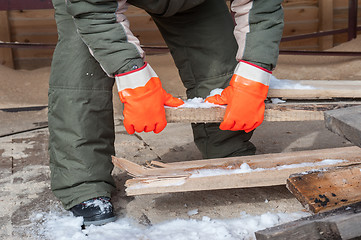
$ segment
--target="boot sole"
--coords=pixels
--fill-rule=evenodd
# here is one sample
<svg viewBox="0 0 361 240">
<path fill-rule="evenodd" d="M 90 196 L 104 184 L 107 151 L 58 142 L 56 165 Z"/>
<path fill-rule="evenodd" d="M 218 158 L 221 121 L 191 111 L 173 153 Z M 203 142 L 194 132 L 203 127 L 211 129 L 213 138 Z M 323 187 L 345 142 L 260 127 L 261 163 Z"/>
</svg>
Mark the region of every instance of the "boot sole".
<svg viewBox="0 0 361 240">
<path fill-rule="evenodd" d="M 113 222 L 118 218 L 115 216 L 113 217 L 112 217 L 104 219 L 98 220 L 88 221 L 84 220 L 83 224 L 84 226 L 88 226 L 92 225 L 99 226 L 112 222 Z"/>
</svg>

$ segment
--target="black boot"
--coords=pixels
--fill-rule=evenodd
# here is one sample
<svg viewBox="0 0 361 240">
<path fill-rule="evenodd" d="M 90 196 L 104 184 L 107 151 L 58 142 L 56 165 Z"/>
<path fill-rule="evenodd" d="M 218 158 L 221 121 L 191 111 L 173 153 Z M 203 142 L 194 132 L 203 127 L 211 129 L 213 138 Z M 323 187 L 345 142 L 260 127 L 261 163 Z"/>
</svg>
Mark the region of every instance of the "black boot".
<svg viewBox="0 0 361 240">
<path fill-rule="evenodd" d="M 70 210 L 74 215 L 75 216 L 80 216 L 84 218 L 84 225 L 87 226 L 92 225 L 90 224 L 97 225 L 102 225 L 116 220 L 116 216 L 114 215 L 112 203 L 110 202 L 110 198 L 106 197 L 96 197 L 98 198 L 91 199 L 83 202 L 71 208 Z"/>
</svg>

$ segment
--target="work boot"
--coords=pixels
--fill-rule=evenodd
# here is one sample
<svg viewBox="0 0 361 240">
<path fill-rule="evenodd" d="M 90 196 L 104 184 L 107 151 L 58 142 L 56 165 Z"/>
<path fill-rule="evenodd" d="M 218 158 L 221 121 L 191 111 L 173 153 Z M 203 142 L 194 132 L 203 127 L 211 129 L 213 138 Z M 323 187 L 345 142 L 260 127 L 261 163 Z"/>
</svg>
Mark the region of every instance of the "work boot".
<svg viewBox="0 0 361 240">
<path fill-rule="evenodd" d="M 98 197 L 83 202 L 71 208 L 70 211 L 77 217 L 83 217 L 84 219 L 84 223 L 82 223 L 86 226 L 92 225 L 102 225 L 116 220 L 116 216 L 114 215 L 112 203 L 110 202 L 110 198 L 106 197 Z"/>
</svg>

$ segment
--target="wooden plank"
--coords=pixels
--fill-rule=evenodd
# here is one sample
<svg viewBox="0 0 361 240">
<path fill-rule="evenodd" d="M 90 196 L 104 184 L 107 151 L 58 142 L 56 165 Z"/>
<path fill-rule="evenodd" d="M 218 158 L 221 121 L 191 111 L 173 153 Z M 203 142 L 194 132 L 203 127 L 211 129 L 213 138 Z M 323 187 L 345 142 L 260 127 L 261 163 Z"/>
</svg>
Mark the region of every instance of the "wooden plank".
<svg viewBox="0 0 361 240">
<path fill-rule="evenodd" d="M 264 121 L 305 121 L 324 120 L 324 111 L 352 106 L 356 104 L 361 104 L 361 102 L 357 102 L 319 103 L 289 103 L 275 104 L 267 103 L 266 106 Z M 223 107 L 203 108 L 184 108 L 181 107 L 177 108 L 165 108 L 166 118 L 168 122 L 188 123 L 219 122 L 223 121 L 223 117 L 227 108 Z"/>
<path fill-rule="evenodd" d="M 11 37 L 8 15 L 7 11 L 0 11 L 0 41 L 9 42 L 12 40 Z M 14 64 L 13 60 L 12 49 L 10 48 L 0 48 L 0 64 L 3 65 L 7 66 L 11 68 L 14 68 Z"/>
<path fill-rule="evenodd" d="M 255 235 L 257 240 L 286 240 L 293 239 L 291 240 L 316 239 L 360 239 L 361 233 L 360 223 L 361 221 L 361 203 L 357 203 L 352 205 L 321 213 L 277 226 L 256 232 Z"/>
<path fill-rule="evenodd" d="M 192 161 L 164 164 L 162 168 L 148 168 L 140 166 L 125 160 L 113 157 L 113 161 L 114 165 L 124 170 L 128 170 L 130 175 L 137 177 L 130 179 L 125 183 L 127 195 L 153 194 L 155 193 L 174 192 L 197 191 L 204 190 L 238 188 L 268 186 L 285 184 L 289 176 L 294 173 L 307 171 L 334 166 L 347 166 L 357 163 L 361 163 L 361 149 L 357 147 L 349 147 L 337 149 L 327 149 L 286 153 L 268 154 L 251 156 Z M 326 159 L 342 159 L 346 160 L 331 163 L 321 162 Z M 135 168 L 135 172 L 130 170 Z M 215 169 L 219 172 L 211 171 Z"/>
<path fill-rule="evenodd" d="M 293 6 L 304 6 L 317 5 L 318 0 L 284 0 L 282 4 L 285 8 Z"/>
<path fill-rule="evenodd" d="M 309 38 L 311 39 L 298 40 L 285 42 L 281 42 L 280 45 L 280 50 L 305 50 L 305 49 L 309 50 L 313 49 L 314 50 L 318 50 L 319 47 L 317 38 Z"/>
<path fill-rule="evenodd" d="M 361 81 L 355 80 L 356 81 L 350 80 L 303 80 L 294 82 L 302 85 L 310 87 L 310 89 L 269 89 L 268 97 L 274 98 L 274 97 L 286 99 L 329 99 L 338 98 L 361 98 Z"/>
<path fill-rule="evenodd" d="M 318 30 L 318 21 L 317 19 L 315 20 L 304 21 L 285 23 L 285 24 L 283 32 L 283 35 L 286 36 L 298 35 L 303 34 L 317 32 Z"/>
<path fill-rule="evenodd" d="M 293 22 L 308 20 L 314 19 L 318 19 L 319 8 L 316 6 L 309 6 L 301 5 L 303 6 L 299 6 L 284 8 L 284 18 L 286 21 L 286 23 Z"/>
<path fill-rule="evenodd" d="M 356 145 L 361 147 L 361 106 L 354 106 L 356 107 L 351 107 L 343 109 L 339 109 L 325 112 L 325 124 L 328 129 L 333 132 L 345 138 L 350 141 Z"/>
<path fill-rule="evenodd" d="M 45 21 L 51 20 L 55 22 L 54 15 L 55 10 L 53 9 L 45 9 L 47 10 L 41 9 L 43 10 L 24 10 L 20 11 L 16 10 L 9 11 L 9 19 L 12 21 L 23 20 L 34 21 L 42 19 Z"/>
<path fill-rule="evenodd" d="M 13 10 L 32 9 L 48 9 L 53 8 L 53 6 L 51 0 L 25 0 L 27 1 L 21 0 L 0 0 L 0 10 Z"/>
<path fill-rule="evenodd" d="M 323 159 L 327 156 L 334 159 L 341 159 L 347 156 L 347 159 L 356 160 L 358 159 L 357 154 L 360 153 L 360 148 L 352 146 L 350 147 L 332 148 L 332 154 L 330 151 L 331 149 L 324 149 L 292 152 L 280 153 L 266 154 L 260 155 L 229 158 L 210 159 L 204 160 L 197 160 L 181 162 L 174 162 L 166 164 L 168 168 L 182 169 L 195 168 L 203 168 L 209 165 L 214 166 L 228 166 L 231 164 L 235 164 L 240 165 L 245 162 L 254 168 L 258 168 L 262 167 L 266 168 L 270 168 L 274 167 L 276 161 L 278 165 L 285 165 L 290 163 L 295 164 L 299 164 L 305 161 L 305 159 L 314 159 L 315 161 Z"/>
<path fill-rule="evenodd" d="M 361 88 L 356 88 L 352 89 L 318 89 L 312 90 L 290 89 L 271 89 L 269 92 L 268 97 L 272 98 L 293 99 L 322 99 L 345 98 L 360 98 L 361 94 Z"/>
<path fill-rule="evenodd" d="M 319 0 L 319 8 L 320 12 L 319 16 L 320 16 L 319 30 L 321 31 L 325 31 L 332 30 L 333 28 L 333 0 Z M 327 36 L 319 38 L 320 50 L 323 50 L 328 49 L 333 47 L 333 36 L 331 35 L 332 36 Z"/>
<path fill-rule="evenodd" d="M 351 167 L 331 169 L 327 171 L 313 172 L 306 174 L 296 174 L 287 179 L 287 187 L 290 191 L 301 203 L 304 207 L 313 212 L 316 213 L 323 211 L 329 210 L 361 201 L 361 165 Z"/>
</svg>

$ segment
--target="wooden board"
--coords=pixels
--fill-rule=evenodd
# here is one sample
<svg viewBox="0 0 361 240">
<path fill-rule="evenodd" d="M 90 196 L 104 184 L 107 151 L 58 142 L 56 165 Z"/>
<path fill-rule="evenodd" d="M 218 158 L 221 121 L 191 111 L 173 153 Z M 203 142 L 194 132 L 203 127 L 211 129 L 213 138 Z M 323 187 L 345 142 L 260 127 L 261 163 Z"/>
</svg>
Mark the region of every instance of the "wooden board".
<svg viewBox="0 0 361 240">
<path fill-rule="evenodd" d="M 323 112 L 329 110 L 354 106 L 361 103 L 361 102 L 340 102 L 318 103 L 314 102 L 300 103 L 294 103 L 289 102 L 281 104 L 266 104 L 265 116 L 264 121 L 300 121 L 323 120 L 325 116 Z M 221 122 L 225 113 L 226 107 L 200 108 L 184 108 L 180 107 L 178 108 L 165 108 L 167 122 L 184 122 L 201 123 L 205 122 L 209 123 L 214 122 Z"/>
<path fill-rule="evenodd" d="M 296 99 L 317 99 L 350 98 L 354 98 L 358 99 L 361 98 L 361 81 L 355 80 L 356 81 L 350 80 L 304 80 L 302 81 L 296 81 L 297 83 L 311 87 L 315 89 L 270 89 L 268 95 L 269 98 Z"/>
<path fill-rule="evenodd" d="M 356 165 L 358 166 L 334 168 L 324 172 L 313 172 L 306 174 L 296 174 L 287 179 L 287 187 L 290 191 L 301 203 L 304 207 L 315 213 L 333 209 L 346 205 L 361 201 L 361 165 Z"/>
<path fill-rule="evenodd" d="M 334 110 L 325 112 L 325 124 L 328 129 L 345 138 L 355 144 L 361 147 L 361 106 L 351 107 L 347 108 Z"/>
<path fill-rule="evenodd" d="M 5 41 L 3 42 L 11 41 L 10 26 L 9 27 L 8 13 L 5 11 L 0 11 L 0 41 Z M 6 48 L 0 48 L 0 64 L 12 68 L 14 67 L 13 56 L 12 49 Z"/>
<path fill-rule="evenodd" d="M 164 163 L 154 162 L 148 167 L 141 166 L 124 159 L 113 157 L 113 164 L 126 172 L 135 178 L 127 180 L 126 185 L 126 191 L 127 195 L 134 195 L 149 194 L 171 192 L 178 192 L 208 190 L 267 186 L 278 185 L 284 185 L 289 176 L 294 173 L 307 171 L 334 166 L 347 166 L 357 163 L 361 163 L 361 148 L 355 147 L 347 147 L 343 148 L 327 149 L 286 153 L 269 154 L 250 156 L 216 159 L 192 161 L 173 163 Z M 341 159 L 348 160 L 336 164 L 316 165 L 325 159 Z M 248 165 L 251 171 L 238 172 L 240 168 L 244 169 Z M 218 173 L 210 172 L 204 173 L 212 169 L 217 169 Z"/>
<path fill-rule="evenodd" d="M 307 217 L 291 222 L 256 232 L 255 235 L 257 240 L 288 240 L 329 239 L 360 239 L 361 235 L 361 230 L 360 226 L 361 218 L 361 203 L 357 203 L 346 207 L 338 208 L 338 209 L 322 213 Z"/>
<path fill-rule="evenodd" d="M 327 0 L 319 0 L 320 18 L 319 26 L 319 30 L 324 31 L 333 30 L 333 9 L 334 11 L 333 1 Z M 333 47 L 333 35 L 329 36 L 327 36 L 319 38 L 319 40 L 320 50 L 324 50 L 329 49 Z"/>
<path fill-rule="evenodd" d="M 282 4 L 284 8 L 285 24 L 283 36 L 290 36 L 299 34 L 316 32 L 320 30 L 329 29 L 330 25 L 332 29 L 347 28 L 348 18 L 348 1 L 342 0 L 285 0 Z M 4 4 L 0 4 L 3 10 L 9 10 L 11 30 L 11 35 L 12 41 L 47 42 L 56 43 L 57 35 L 51 0 L 29 0 L 25 1 L 17 0 L 3 0 Z M 143 10 L 130 5 L 125 14 L 128 18 L 130 22 L 130 27 L 133 32 L 141 41 L 141 45 L 166 45 L 159 31 L 150 16 Z M 319 38 L 312 38 L 288 42 L 282 42 L 279 47 L 284 50 L 320 50 L 323 48 L 327 48 L 332 45 L 337 45 L 347 41 L 347 33 Z M 39 67 L 48 66 L 52 56 L 52 52 L 43 52 L 48 55 L 44 57 L 39 57 L 36 52 L 40 49 L 13 49 L 16 54 L 15 65 L 19 68 L 33 69 Z M 4 59 L 3 53 L 4 49 L 0 50 L 0 58 Z M 27 57 L 22 55 L 25 54 L 34 54 L 34 57 Z M 4 21 L 0 20 L 0 28 L 4 26 Z M 359 0 L 359 16 L 361 13 L 361 5 Z M 358 23 L 361 23 L 361 18 L 359 17 Z"/>
<path fill-rule="evenodd" d="M 324 120 L 324 111 L 327 111 L 336 109 L 349 107 L 357 105 L 361 105 L 361 102 L 356 100 L 361 99 L 361 81 L 352 81 L 342 80 L 338 81 L 334 80 L 303 80 L 296 83 L 313 87 L 315 89 L 270 89 L 268 96 L 269 99 L 274 98 L 278 98 L 287 100 L 287 103 L 277 104 L 266 103 L 265 121 L 299 121 Z M 168 122 L 221 122 L 225 112 L 225 107 L 216 107 L 214 108 L 198 108 L 194 109 L 188 108 L 166 108 L 166 117 Z M 337 101 L 323 102 L 328 99 L 347 99 L 344 101 Z M 349 99 L 356 99 L 353 101 L 349 101 Z"/>
</svg>

